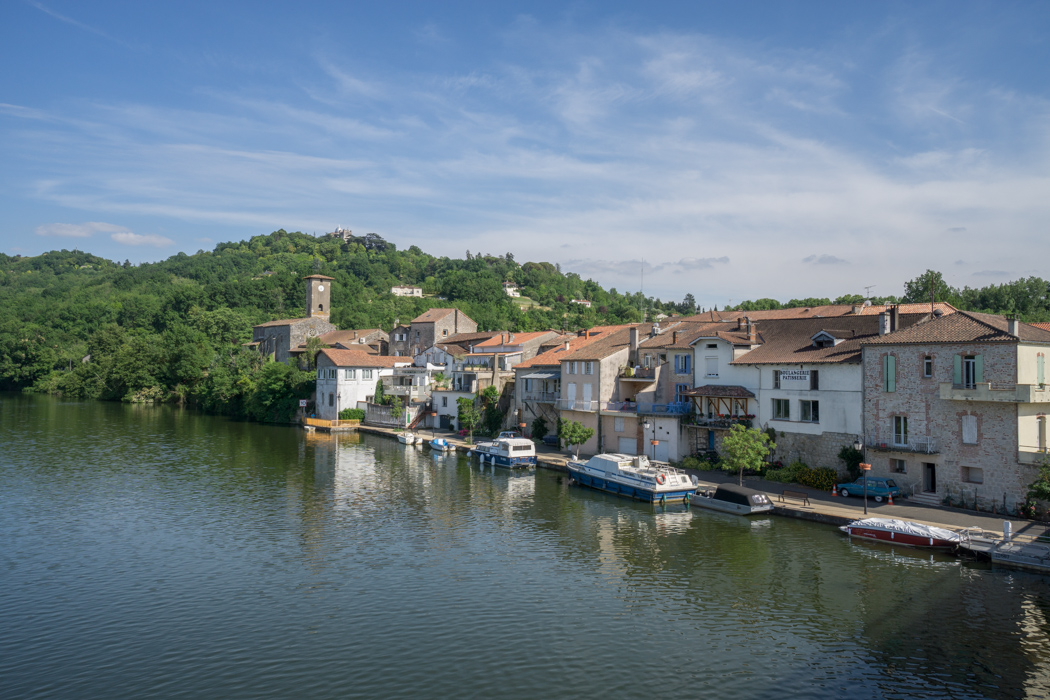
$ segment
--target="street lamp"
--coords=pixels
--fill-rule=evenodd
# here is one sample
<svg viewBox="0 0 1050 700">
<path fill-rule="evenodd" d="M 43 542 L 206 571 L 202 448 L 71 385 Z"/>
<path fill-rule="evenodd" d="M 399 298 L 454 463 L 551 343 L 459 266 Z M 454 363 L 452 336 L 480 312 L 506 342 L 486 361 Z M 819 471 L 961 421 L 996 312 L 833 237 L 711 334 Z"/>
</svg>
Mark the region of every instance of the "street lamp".
<svg viewBox="0 0 1050 700">
<path fill-rule="evenodd" d="M 429 415 L 430 415 L 431 419 L 432 435 L 432 440 L 435 438 L 436 418 L 438 415 L 438 411 L 431 411 Z"/>
<path fill-rule="evenodd" d="M 644 431 L 647 431 L 651 428 L 653 429 L 653 438 L 649 440 L 653 448 L 653 454 L 652 461 L 655 461 L 655 449 L 659 442 L 656 438 L 655 433 L 655 425 L 648 420 L 645 420 L 643 424 Z M 643 439 L 644 437 L 644 432 L 643 433 Z"/>
</svg>

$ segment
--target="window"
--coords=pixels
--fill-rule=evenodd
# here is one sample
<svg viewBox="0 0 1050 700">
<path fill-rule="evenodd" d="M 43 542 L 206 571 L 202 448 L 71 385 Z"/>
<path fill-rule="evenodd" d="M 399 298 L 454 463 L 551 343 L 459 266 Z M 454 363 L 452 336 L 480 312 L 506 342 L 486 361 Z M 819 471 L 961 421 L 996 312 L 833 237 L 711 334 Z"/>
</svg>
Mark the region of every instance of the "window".
<svg viewBox="0 0 1050 700">
<path fill-rule="evenodd" d="M 527 392 L 531 392 L 532 388 L 532 380 L 530 379 L 525 379 L 524 382 L 524 390 Z"/>
<path fill-rule="evenodd" d="M 317 373 L 317 378 L 319 379 L 323 379 L 324 377 L 324 370 L 318 368 Z"/>
<path fill-rule="evenodd" d="M 585 374 L 590 375 L 594 373 L 594 361 L 589 361 L 585 363 Z"/>
<path fill-rule="evenodd" d="M 682 395 L 691 388 L 689 384 L 685 383 L 680 383 L 675 385 L 675 393 L 674 402 L 679 403 L 684 402 L 688 400 L 688 398 Z"/>
<path fill-rule="evenodd" d="M 930 356 L 925 356 L 923 362 L 923 376 L 926 378 L 933 378 L 933 358 Z"/>
<path fill-rule="evenodd" d="M 963 415 L 961 418 L 961 426 L 962 440 L 963 444 L 975 445 L 978 443 L 977 416 L 973 415 Z"/>
<path fill-rule="evenodd" d="M 966 483 L 983 484 L 983 469 L 979 468 L 963 466 L 961 469 L 961 480 Z"/>
<path fill-rule="evenodd" d="M 805 422 L 819 422 L 819 401 L 812 401 L 804 400 L 799 402 L 800 404 L 800 416 L 799 420 Z"/>
<path fill-rule="evenodd" d="M 675 370 L 676 374 L 690 374 L 691 370 L 691 355 L 675 355 Z"/>
<path fill-rule="evenodd" d="M 442 396 L 442 407 L 447 407 L 448 405 L 448 397 L 446 396 Z"/>
<path fill-rule="evenodd" d="M 625 431 L 625 419 L 622 417 L 615 417 L 614 420 L 614 432 L 621 433 Z"/>
<path fill-rule="evenodd" d="M 667 362 L 667 357 L 666 353 L 659 353 L 658 358 L 660 363 L 662 364 Z"/>
<path fill-rule="evenodd" d="M 773 370 L 773 389 L 781 389 L 780 378 L 780 370 Z"/>
<path fill-rule="evenodd" d="M 894 441 L 893 444 L 899 446 L 906 446 L 908 443 L 908 421 L 906 416 L 895 416 L 893 419 L 894 433 L 893 437 Z"/>
<path fill-rule="evenodd" d="M 442 335 L 443 337 L 447 337 L 448 335 L 448 329 L 443 329 L 442 331 Z"/>
<path fill-rule="evenodd" d="M 810 370 L 810 390 L 819 390 L 819 370 Z"/>
<path fill-rule="evenodd" d="M 706 345 L 707 350 L 708 349 L 717 349 L 717 344 L 713 343 L 710 343 Z"/>
<path fill-rule="evenodd" d="M 646 354 L 643 358 L 643 367 L 646 369 L 651 369 L 652 365 L 652 355 Z"/>
<path fill-rule="evenodd" d="M 1047 421 L 1046 416 L 1037 416 L 1037 429 L 1038 447 L 1039 451 L 1044 453 L 1047 452 Z"/>
<path fill-rule="evenodd" d="M 719 377 L 718 361 L 718 357 L 705 357 L 705 375 L 708 377 Z"/>
<path fill-rule="evenodd" d="M 900 459 L 890 459 L 890 467 L 893 472 L 897 473 L 906 474 L 907 472 L 907 461 Z"/>
<path fill-rule="evenodd" d="M 356 377 L 356 370 L 354 369 L 348 369 L 350 370 L 346 370 L 346 379 L 351 380 L 355 379 Z"/>
<path fill-rule="evenodd" d="M 334 393 L 329 393 L 328 398 L 328 403 L 329 407 L 334 406 Z"/>
<path fill-rule="evenodd" d="M 983 375 L 983 355 L 968 356 L 956 355 L 954 358 L 953 379 L 953 383 L 957 388 L 972 389 L 976 388 L 976 384 L 984 382 Z"/>
<path fill-rule="evenodd" d="M 976 382 L 976 356 L 965 356 L 963 359 L 963 386 L 967 388 L 975 388 Z"/>
<path fill-rule="evenodd" d="M 893 355 L 885 355 L 883 358 L 883 392 L 895 392 L 896 376 L 896 357 Z"/>
<path fill-rule="evenodd" d="M 369 369 L 362 369 L 362 380 L 371 380 L 373 377 L 373 370 Z"/>
<path fill-rule="evenodd" d="M 780 420 L 790 420 L 790 401 L 787 399 L 773 399 L 773 418 Z"/>
</svg>

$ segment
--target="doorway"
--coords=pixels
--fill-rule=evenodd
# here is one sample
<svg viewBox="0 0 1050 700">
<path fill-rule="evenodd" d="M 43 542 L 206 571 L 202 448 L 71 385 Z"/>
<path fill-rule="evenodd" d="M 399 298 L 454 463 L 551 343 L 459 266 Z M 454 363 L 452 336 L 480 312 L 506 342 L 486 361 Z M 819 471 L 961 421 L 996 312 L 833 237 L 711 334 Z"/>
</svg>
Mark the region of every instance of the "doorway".
<svg viewBox="0 0 1050 700">
<path fill-rule="evenodd" d="M 936 493 L 937 489 L 936 474 L 936 465 L 933 463 L 923 463 L 923 491 L 927 493 Z"/>
<path fill-rule="evenodd" d="M 709 429 L 707 432 L 707 448 L 710 452 L 715 450 L 715 432 Z"/>
</svg>

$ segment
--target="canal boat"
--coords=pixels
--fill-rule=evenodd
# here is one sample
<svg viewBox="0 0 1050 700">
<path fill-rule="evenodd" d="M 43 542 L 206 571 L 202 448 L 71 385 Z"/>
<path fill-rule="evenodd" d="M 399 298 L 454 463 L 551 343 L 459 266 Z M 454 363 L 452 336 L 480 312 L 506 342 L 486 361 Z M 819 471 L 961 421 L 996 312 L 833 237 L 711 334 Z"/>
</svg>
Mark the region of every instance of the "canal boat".
<svg viewBox="0 0 1050 700">
<path fill-rule="evenodd" d="M 495 440 L 478 442 L 471 450 L 471 454 L 478 456 L 483 464 L 487 463 L 508 468 L 524 468 L 536 465 L 536 455 L 535 446 L 531 440 L 522 437 L 514 431 L 503 431 Z"/>
<path fill-rule="evenodd" d="M 867 518 L 844 525 L 838 528 L 851 537 L 873 540 L 906 546 L 931 549 L 952 550 L 958 547 L 963 537 L 959 533 L 942 528 L 906 520 L 882 518 Z"/>
<path fill-rule="evenodd" d="M 766 494 L 746 487 L 730 484 L 722 484 L 712 491 L 699 491 L 689 498 L 691 505 L 718 511 L 743 515 L 749 515 L 772 511 L 774 507 L 772 502 Z"/>
<path fill-rule="evenodd" d="M 688 502 L 696 490 L 696 479 L 683 471 L 672 467 L 652 464 L 645 456 L 636 456 L 614 453 L 594 455 L 587 462 L 569 461 L 567 465 L 570 476 L 577 484 L 626 497 L 653 503 Z"/>
<path fill-rule="evenodd" d="M 409 432 L 398 433 L 398 439 L 400 443 L 407 445 L 414 445 L 417 441 L 417 437 L 413 433 Z"/>
<path fill-rule="evenodd" d="M 436 451 L 443 452 L 454 451 L 455 447 L 444 438 L 436 438 L 431 440 L 427 443 L 430 447 L 432 449 Z"/>
</svg>

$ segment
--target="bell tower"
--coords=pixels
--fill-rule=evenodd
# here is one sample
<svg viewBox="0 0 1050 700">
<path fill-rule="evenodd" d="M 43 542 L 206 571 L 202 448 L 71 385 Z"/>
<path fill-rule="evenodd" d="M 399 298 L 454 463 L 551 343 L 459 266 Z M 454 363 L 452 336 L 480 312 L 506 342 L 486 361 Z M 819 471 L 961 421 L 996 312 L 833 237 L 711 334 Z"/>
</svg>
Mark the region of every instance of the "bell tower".
<svg viewBox="0 0 1050 700">
<path fill-rule="evenodd" d="M 333 278 L 322 275 L 310 275 L 305 278 L 308 283 L 306 296 L 307 312 L 306 317 L 328 319 L 330 314 L 330 308 L 331 282 Z"/>
</svg>

